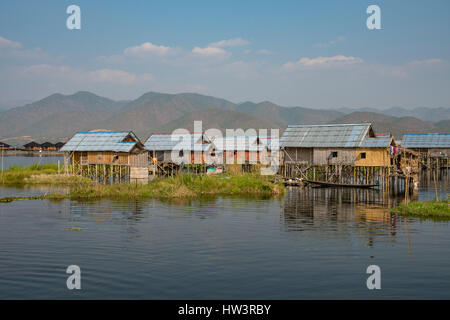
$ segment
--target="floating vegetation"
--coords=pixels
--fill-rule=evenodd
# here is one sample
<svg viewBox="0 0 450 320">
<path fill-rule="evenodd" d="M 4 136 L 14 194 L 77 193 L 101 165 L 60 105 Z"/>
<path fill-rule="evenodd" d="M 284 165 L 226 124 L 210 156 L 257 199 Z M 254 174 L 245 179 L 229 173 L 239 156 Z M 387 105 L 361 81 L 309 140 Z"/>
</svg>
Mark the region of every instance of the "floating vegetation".
<svg viewBox="0 0 450 320">
<path fill-rule="evenodd" d="M 28 174 L 34 170 L 25 169 L 17 171 L 25 175 L 11 180 L 20 181 L 24 184 L 46 183 L 70 186 L 70 191 L 66 193 L 50 193 L 42 196 L 32 197 L 11 197 L 0 199 L 0 202 L 10 202 L 16 200 L 45 199 L 56 200 L 68 198 L 73 199 L 139 199 L 143 198 L 180 199 L 191 199 L 206 196 L 235 195 L 271 197 L 284 195 L 285 189 L 282 183 L 273 181 L 272 177 L 249 173 L 245 174 L 201 175 L 182 174 L 168 178 L 157 178 L 146 184 L 123 183 L 107 185 L 97 184 L 88 179 L 79 176 L 59 175 L 52 173 L 50 169 L 37 170 L 40 174 Z M 50 173 L 42 174 L 44 170 L 49 170 Z"/>
<path fill-rule="evenodd" d="M 415 202 L 416 201 L 406 204 L 402 204 L 397 207 L 392 209 L 391 212 L 400 214 L 408 216 L 421 217 L 427 217 L 450 218 L 450 209 L 448 201 L 433 201 Z"/>
</svg>

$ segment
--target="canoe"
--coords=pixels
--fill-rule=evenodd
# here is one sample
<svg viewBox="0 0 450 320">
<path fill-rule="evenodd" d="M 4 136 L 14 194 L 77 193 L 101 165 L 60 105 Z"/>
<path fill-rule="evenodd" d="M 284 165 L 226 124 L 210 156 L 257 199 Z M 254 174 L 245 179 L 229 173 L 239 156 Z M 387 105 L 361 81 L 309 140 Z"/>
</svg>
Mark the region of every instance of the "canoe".
<svg viewBox="0 0 450 320">
<path fill-rule="evenodd" d="M 378 186 L 378 184 L 353 184 L 337 183 L 320 181 L 304 180 L 302 180 L 308 183 L 313 184 L 318 186 L 327 187 L 337 187 L 356 188 L 372 188 Z"/>
</svg>

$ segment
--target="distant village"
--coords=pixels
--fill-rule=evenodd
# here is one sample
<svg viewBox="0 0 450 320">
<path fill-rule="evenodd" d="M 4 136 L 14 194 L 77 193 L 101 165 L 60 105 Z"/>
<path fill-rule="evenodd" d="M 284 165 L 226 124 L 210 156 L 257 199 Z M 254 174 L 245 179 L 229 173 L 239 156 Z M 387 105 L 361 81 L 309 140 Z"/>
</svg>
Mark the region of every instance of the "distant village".
<svg viewBox="0 0 450 320">
<path fill-rule="evenodd" d="M 0 141 L 0 150 L 8 150 L 29 151 L 58 151 L 64 146 L 64 142 L 58 142 L 54 144 L 49 142 L 45 142 L 41 144 L 40 144 L 34 141 L 24 144 L 22 148 L 20 148 L 14 147 L 6 143 Z"/>
<path fill-rule="evenodd" d="M 267 174 L 277 174 L 293 184 L 302 182 L 335 184 L 359 186 L 375 186 L 388 187 L 393 184 L 401 188 L 412 188 L 417 181 L 420 170 L 426 169 L 449 170 L 450 133 L 427 133 L 405 134 L 400 142 L 389 133 L 377 134 L 370 123 L 354 124 L 304 125 L 289 125 L 281 137 L 245 136 L 208 136 L 205 132 L 178 134 L 164 133 L 152 134 L 144 143 L 131 131 L 113 131 L 95 130 L 88 132 L 78 132 L 65 144 L 61 142 L 54 144 L 48 142 L 40 144 L 33 142 L 25 144 L 21 150 L 57 152 L 64 156 L 64 166 L 66 173 L 79 174 L 103 183 L 132 182 L 145 183 L 157 176 L 172 176 L 179 173 L 214 174 L 233 171 L 242 172 L 252 172 L 258 170 Z M 5 150 L 11 149 L 7 143 L 0 143 L 0 149 Z"/>
</svg>

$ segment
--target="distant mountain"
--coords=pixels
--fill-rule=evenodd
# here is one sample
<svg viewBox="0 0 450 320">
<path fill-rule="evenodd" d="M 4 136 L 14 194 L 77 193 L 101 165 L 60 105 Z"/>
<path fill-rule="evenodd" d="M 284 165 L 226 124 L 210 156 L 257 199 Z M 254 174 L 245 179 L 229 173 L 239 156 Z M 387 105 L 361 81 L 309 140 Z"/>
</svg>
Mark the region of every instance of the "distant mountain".
<svg viewBox="0 0 450 320">
<path fill-rule="evenodd" d="M 446 120 L 439 123 L 434 123 L 429 121 L 425 121 L 412 117 L 395 117 L 383 114 L 368 112 L 354 112 L 329 122 L 331 123 L 352 123 L 371 122 L 376 133 L 392 133 L 396 139 L 400 139 L 406 133 L 440 132 L 450 132 L 450 121 Z"/>
<path fill-rule="evenodd" d="M 444 120 L 434 123 L 436 130 L 435 128 L 435 132 L 450 132 L 450 120 Z"/>
<path fill-rule="evenodd" d="M 233 128 L 237 126 L 233 119 L 239 120 L 239 123 L 251 125 L 256 128 L 261 128 L 262 123 L 271 127 L 284 128 L 289 124 L 300 123 L 326 123 L 344 114 L 336 111 L 319 110 L 296 107 L 289 108 L 280 106 L 267 101 L 259 103 L 247 102 L 239 104 L 235 104 L 226 100 L 213 97 L 190 93 L 172 94 L 166 94 L 150 92 L 129 103 L 118 113 L 97 125 L 102 128 L 117 129 L 124 129 L 133 128 L 137 134 L 145 134 L 151 131 L 170 131 L 176 128 L 186 128 L 188 119 L 204 119 L 211 127 L 226 128 Z M 213 112 L 214 109 L 226 112 Z M 209 111 L 203 115 L 204 109 Z M 236 115 L 241 114 L 241 119 Z M 227 112 L 231 113 L 227 117 Z"/>
<path fill-rule="evenodd" d="M 227 100 L 202 95 L 189 93 L 173 94 L 167 94 L 150 92 L 143 95 L 137 99 L 128 103 L 121 111 L 95 125 L 98 127 L 107 129 L 124 130 L 132 129 L 139 135 L 158 130 L 168 123 L 196 111 L 211 109 L 227 110 L 231 110 L 236 106 Z"/>
<path fill-rule="evenodd" d="M 19 100 L 13 99 L 15 100 L 0 100 L 0 111 L 2 111 L 14 108 L 20 106 L 24 106 L 22 105 L 28 104 L 33 102 L 32 100 L 22 99 L 17 99 Z"/>
<path fill-rule="evenodd" d="M 194 131 L 194 121 L 201 120 L 203 130 L 214 128 L 223 130 L 228 128 L 231 129 L 247 129 L 251 128 L 256 129 L 264 129 L 279 128 L 278 125 L 266 119 L 256 116 L 230 110 L 211 109 L 209 110 L 203 110 L 187 114 L 180 118 L 170 122 L 158 128 L 158 132 L 171 132 L 176 129 L 181 128 L 186 129 L 190 131 Z"/>
<path fill-rule="evenodd" d="M 259 103 L 246 102 L 238 105 L 236 110 L 245 113 L 261 117 L 271 121 L 279 126 L 279 127 L 284 128 L 291 124 L 324 124 L 337 118 L 344 115 L 343 113 L 331 110 L 321 110 L 298 107 L 282 107 L 270 102 L 267 101 Z"/>
<path fill-rule="evenodd" d="M 433 108 L 425 107 L 416 108 L 410 109 L 399 107 L 390 107 L 392 108 L 382 109 L 382 110 L 374 108 L 344 108 L 338 109 L 342 112 L 348 114 L 355 112 L 369 112 L 383 114 L 398 117 L 414 117 L 424 121 L 428 121 L 435 122 L 439 121 L 443 119 L 450 119 L 450 108 L 440 107 Z"/>
<path fill-rule="evenodd" d="M 54 94 L 41 100 L 23 106 L 0 112 L 0 141 L 18 145 L 26 141 L 35 140 L 39 142 L 49 141 L 53 142 L 70 138 L 75 132 L 95 129 L 132 130 L 144 139 L 153 132 L 170 132 L 178 128 L 193 129 L 193 120 L 203 120 L 203 129 L 214 128 L 222 129 L 231 128 L 268 128 L 284 128 L 291 124 L 311 124 L 373 122 L 376 132 L 391 132 L 398 138 L 408 132 L 450 132 L 450 116 L 447 108 L 429 109 L 425 113 L 438 113 L 438 117 L 427 114 L 427 118 L 434 117 L 440 121 L 428 121 L 410 116 L 394 116 L 377 112 L 356 111 L 346 114 L 350 109 L 343 108 L 338 111 L 312 109 L 301 107 L 283 107 L 267 101 L 257 103 L 247 102 L 237 104 L 220 98 L 192 93 L 169 94 L 153 92 L 149 92 L 132 101 L 116 101 L 87 92 L 78 92 L 72 95 Z M 400 114 L 407 112 L 424 113 L 423 109 L 405 110 L 398 108 L 391 108 L 389 112 Z"/>
<path fill-rule="evenodd" d="M 0 112 L 0 136 L 4 137 L 27 136 L 38 137 L 51 140 L 54 138 L 66 137 L 80 130 L 89 129 L 91 125 L 120 110 L 123 106 L 124 102 L 117 102 L 107 98 L 101 97 L 89 92 L 78 92 L 72 95 L 55 94 L 33 103 L 23 106 Z"/>
</svg>

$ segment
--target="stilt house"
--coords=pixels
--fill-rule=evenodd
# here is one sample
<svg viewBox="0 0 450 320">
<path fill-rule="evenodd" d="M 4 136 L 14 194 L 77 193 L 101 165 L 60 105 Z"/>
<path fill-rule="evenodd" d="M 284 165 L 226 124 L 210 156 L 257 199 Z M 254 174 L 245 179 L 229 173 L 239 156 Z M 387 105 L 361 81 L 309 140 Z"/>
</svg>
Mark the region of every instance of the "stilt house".
<svg viewBox="0 0 450 320">
<path fill-rule="evenodd" d="M 148 154 L 143 145 L 135 134 L 131 131 L 96 131 L 92 132 L 78 132 L 59 150 L 65 153 L 65 163 L 70 163 L 78 172 L 91 177 L 99 177 L 103 182 L 126 181 L 148 182 Z"/>
</svg>

